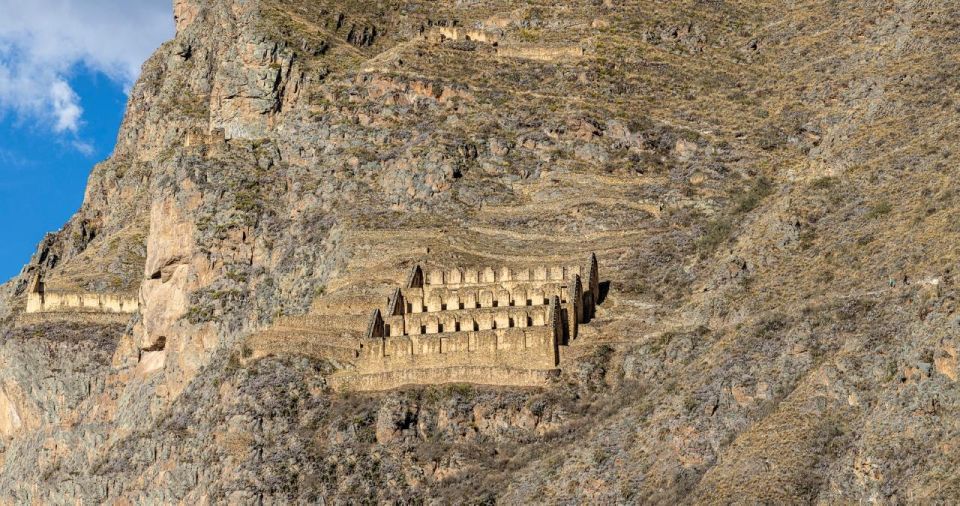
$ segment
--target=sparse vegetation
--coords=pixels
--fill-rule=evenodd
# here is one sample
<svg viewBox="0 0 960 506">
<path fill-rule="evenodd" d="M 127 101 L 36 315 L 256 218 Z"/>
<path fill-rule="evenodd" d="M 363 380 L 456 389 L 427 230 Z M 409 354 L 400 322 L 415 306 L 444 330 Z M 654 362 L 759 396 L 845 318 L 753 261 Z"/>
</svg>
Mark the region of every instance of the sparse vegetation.
<svg viewBox="0 0 960 506">
<path fill-rule="evenodd" d="M 586 503 L 615 504 L 951 502 L 957 491 L 949 434 L 955 434 L 956 324 L 955 113 L 957 8 L 950 2 L 900 2 L 891 10 L 865 2 L 737 2 L 543 3 L 270 0 L 258 3 L 212 3 L 144 68 L 113 158 L 95 169 L 79 215 L 44 243 L 24 276 L 0 290 L 0 462 L 0 502 L 250 503 L 465 504 Z M 348 341 L 355 329 L 312 335 L 297 326 L 264 345 L 249 335 L 328 303 L 333 313 L 370 312 L 337 301 L 353 291 L 378 301 L 408 263 L 567 261 L 595 249 L 606 267 L 605 302 L 588 332 L 562 352 L 561 377 L 541 391 L 451 384 L 345 396 L 331 391 L 330 373 L 355 366 L 350 355 L 332 360 L 332 340 Z M 124 326 L 20 325 L 23 287 L 35 271 L 55 286 L 138 293 L 148 309 Z M 429 37 L 438 27 L 482 31 L 492 39 L 440 44 Z M 148 372 L 144 353 L 160 334 L 167 338 L 162 368 Z M 13 409 L 25 429 L 10 431 Z"/>
<path fill-rule="evenodd" d="M 866 217 L 872 219 L 880 218 L 888 214 L 892 211 L 893 207 L 888 201 L 882 201 L 877 203 L 870 207 L 866 214 Z"/>
</svg>

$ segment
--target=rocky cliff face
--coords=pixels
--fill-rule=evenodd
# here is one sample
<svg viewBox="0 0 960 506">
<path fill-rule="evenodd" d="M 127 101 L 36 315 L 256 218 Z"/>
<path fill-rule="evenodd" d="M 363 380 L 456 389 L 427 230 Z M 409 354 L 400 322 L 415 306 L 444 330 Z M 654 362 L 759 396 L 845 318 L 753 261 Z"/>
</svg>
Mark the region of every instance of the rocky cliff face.
<svg viewBox="0 0 960 506">
<path fill-rule="evenodd" d="M 63 229 L 45 240 L 23 273 L 0 290 L 0 503 L 129 502 L 584 502 L 948 502 L 958 496 L 957 441 L 956 197 L 956 6 L 939 2 L 552 2 L 432 2 L 176 0 L 177 35 L 143 66 L 113 156 L 92 171 L 83 207 Z M 246 337 L 283 315 L 306 312 L 318 295 L 335 298 L 391 286 L 411 262 L 434 258 L 458 262 L 565 261 L 597 251 L 610 290 L 594 325 L 580 338 L 555 385 L 543 390 L 448 386 L 349 396 L 331 394 L 325 378 L 342 365 L 294 345 L 250 353 Z M 19 320 L 27 284 L 37 273 L 55 287 L 140 294 L 142 310 L 124 327 L 55 320 L 28 325 Z"/>
</svg>

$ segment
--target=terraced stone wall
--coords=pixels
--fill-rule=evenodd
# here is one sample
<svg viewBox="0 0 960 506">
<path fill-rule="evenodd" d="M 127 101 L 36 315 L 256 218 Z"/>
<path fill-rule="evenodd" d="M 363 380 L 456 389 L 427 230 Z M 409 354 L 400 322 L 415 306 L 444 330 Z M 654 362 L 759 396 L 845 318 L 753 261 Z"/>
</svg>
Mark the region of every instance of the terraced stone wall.
<svg viewBox="0 0 960 506">
<path fill-rule="evenodd" d="M 593 256 L 586 269 L 579 266 L 543 265 L 513 269 L 506 267 L 463 267 L 425 271 L 419 266 L 414 267 L 405 286 L 396 290 L 384 314 L 377 308 L 369 320 L 367 335 L 362 344 L 355 370 L 335 376 L 333 383 L 336 388 L 357 389 L 386 389 L 408 384 L 428 384 L 458 382 L 526 386 L 542 385 L 557 370 L 561 348 L 577 337 L 579 324 L 592 316 L 593 287 L 598 287 L 596 262 Z M 585 284 L 580 277 L 585 271 L 589 278 Z"/>
</svg>

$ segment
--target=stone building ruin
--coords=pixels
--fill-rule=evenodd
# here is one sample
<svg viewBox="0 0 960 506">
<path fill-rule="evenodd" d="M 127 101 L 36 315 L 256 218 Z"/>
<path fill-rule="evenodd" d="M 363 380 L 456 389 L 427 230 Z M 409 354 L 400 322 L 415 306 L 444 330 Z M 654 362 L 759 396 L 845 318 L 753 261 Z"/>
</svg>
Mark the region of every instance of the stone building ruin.
<svg viewBox="0 0 960 506">
<path fill-rule="evenodd" d="M 559 373 L 560 349 L 577 338 L 579 326 L 593 319 L 600 294 L 599 273 L 596 255 L 591 255 L 588 265 L 539 265 L 531 268 L 487 267 L 424 270 L 419 264 L 412 268 L 405 284 L 394 291 L 386 308 L 373 310 L 354 370 L 341 372 L 331 378 L 336 389 L 382 390 L 410 384 L 432 384 L 456 382 L 520 386 L 538 386 Z"/>
<path fill-rule="evenodd" d="M 38 274 L 32 280 L 28 290 L 26 307 L 25 312 L 29 314 L 38 313 L 101 313 L 122 315 L 136 313 L 139 309 L 139 297 L 102 293 L 48 291 Z"/>
</svg>

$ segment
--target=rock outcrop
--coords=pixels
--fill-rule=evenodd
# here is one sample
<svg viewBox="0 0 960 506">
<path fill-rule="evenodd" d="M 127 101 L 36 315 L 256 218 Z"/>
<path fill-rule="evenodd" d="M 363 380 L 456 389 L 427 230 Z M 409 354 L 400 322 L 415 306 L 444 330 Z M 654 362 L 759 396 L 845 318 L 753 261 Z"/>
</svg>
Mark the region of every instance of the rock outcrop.
<svg viewBox="0 0 960 506">
<path fill-rule="evenodd" d="M 955 99 L 958 7 L 949 2 L 557 2 L 535 5 L 506 2 L 175 0 L 177 34 L 147 61 L 133 89 L 113 156 L 93 168 L 80 211 L 58 232 L 46 236 L 22 274 L 0 288 L 0 503 L 531 503 L 948 503 L 960 496 L 957 468 L 957 303 Z M 603 285 L 581 287 L 597 297 L 596 314 L 556 356 L 564 367 L 545 387 L 424 385 L 371 393 L 337 393 L 333 379 L 353 365 L 371 307 L 387 308 L 400 273 L 427 258 L 438 266 L 562 264 L 593 252 L 603 267 Z M 25 319 L 32 281 L 39 278 L 50 293 L 136 296 L 137 308 L 105 319 Z"/>
</svg>

